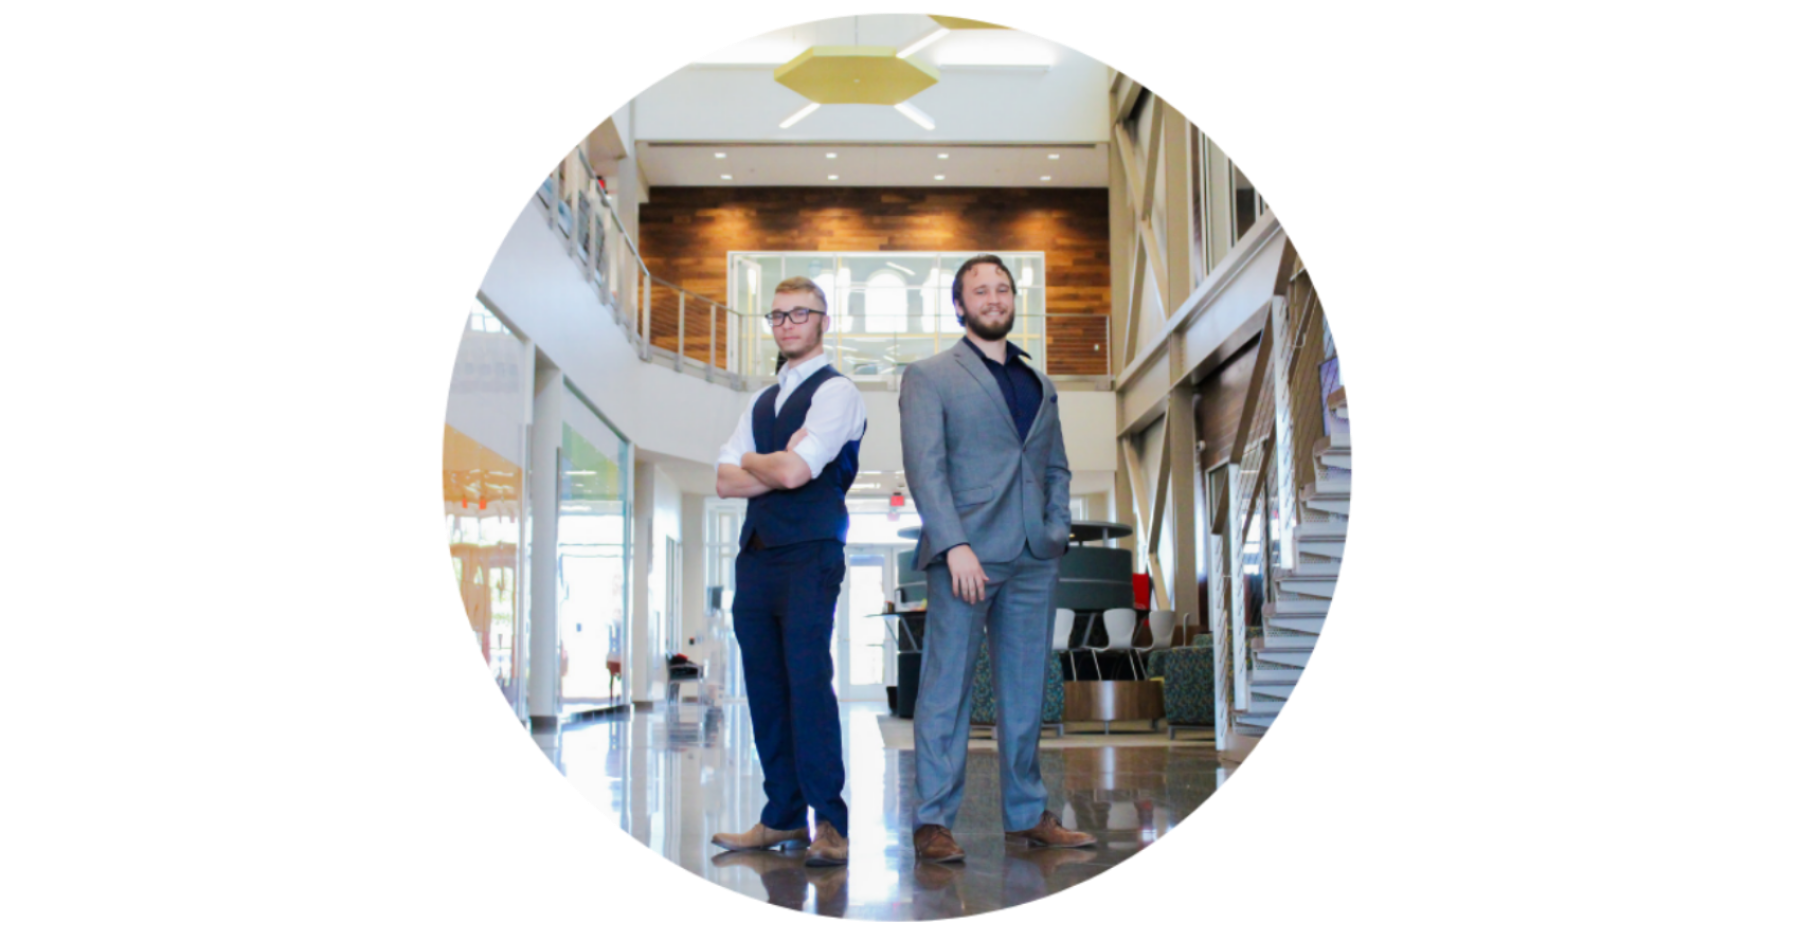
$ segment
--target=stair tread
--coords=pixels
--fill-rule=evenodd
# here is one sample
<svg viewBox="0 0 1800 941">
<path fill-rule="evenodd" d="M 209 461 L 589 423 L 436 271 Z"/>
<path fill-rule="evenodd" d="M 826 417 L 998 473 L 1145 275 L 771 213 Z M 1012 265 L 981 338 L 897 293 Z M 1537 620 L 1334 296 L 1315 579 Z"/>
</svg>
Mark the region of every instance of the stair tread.
<svg viewBox="0 0 1800 941">
<path fill-rule="evenodd" d="M 1303 599 L 1278 598 L 1266 602 L 1263 609 L 1265 613 L 1277 615 L 1321 615 L 1328 612 L 1332 599 L 1315 597 Z"/>
</svg>

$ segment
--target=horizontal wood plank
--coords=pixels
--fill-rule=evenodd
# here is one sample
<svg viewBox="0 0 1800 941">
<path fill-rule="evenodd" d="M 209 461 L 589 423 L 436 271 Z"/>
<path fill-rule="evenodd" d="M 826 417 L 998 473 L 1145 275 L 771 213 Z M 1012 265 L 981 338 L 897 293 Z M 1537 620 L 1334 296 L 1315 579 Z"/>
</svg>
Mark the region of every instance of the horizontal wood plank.
<svg viewBox="0 0 1800 941">
<path fill-rule="evenodd" d="M 958 251 L 1042 251 L 1045 256 L 1045 299 L 1050 312 L 1111 314 L 1108 194 L 1104 189 L 805 187 L 656 187 L 639 210 L 639 245 L 649 270 L 656 276 L 723 303 L 727 298 L 727 257 L 731 251 L 799 252 Z M 1106 375 L 1109 353 L 1104 318 L 1050 320 L 1044 367 L 1053 375 Z M 652 343 L 668 350 L 677 346 L 677 308 L 672 291 L 666 301 L 652 295 Z M 692 299 L 685 354 L 704 361 L 709 353 L 708 337 L 696 334 Z M 722 334 L 713 361 L 723 367 L 725 339 Z"/>
</svg>

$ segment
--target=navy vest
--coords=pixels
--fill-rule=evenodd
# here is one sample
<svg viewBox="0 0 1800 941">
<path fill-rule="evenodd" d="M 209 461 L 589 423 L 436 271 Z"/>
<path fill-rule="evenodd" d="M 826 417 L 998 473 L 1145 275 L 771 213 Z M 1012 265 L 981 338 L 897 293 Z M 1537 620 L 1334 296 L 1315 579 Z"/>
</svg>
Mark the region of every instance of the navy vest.
<svg viewBox="0 0 1800 941">
<path fill-rule="evenodd" d="M 740 549 L 747 549 L 753 536 L 759 534 L 763 545 L 768 548 L 815 540 L 847 541 L 849 520 L 845 500 L 857 473 L 861 434 L 867 429 L 859 429 L 856 438 L 846 442 L 836 457 L 829 461 L 815 478 L 797 489 L 772 491 L 749 499 L 745 520 L 740 532 Z M 777 415 L 774 403 L 780 392 L 779 385 L 768 387 L 757 399 L 752 411 L 752 431 L 757 454 L 770 454 L 785 450 L 788 440 L 803 427 L 815 392 L 825 382 L 842 374 L 826 364 L 795 388 Z"/>
</svg>

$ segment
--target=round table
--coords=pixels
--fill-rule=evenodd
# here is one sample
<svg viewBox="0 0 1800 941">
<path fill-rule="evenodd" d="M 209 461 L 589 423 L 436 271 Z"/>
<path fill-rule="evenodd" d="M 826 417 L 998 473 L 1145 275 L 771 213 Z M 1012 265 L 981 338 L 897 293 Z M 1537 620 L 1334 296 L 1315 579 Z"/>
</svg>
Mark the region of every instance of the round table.
<svg viewBox="0 0 1800 941">
<path fill-rule="evenodd" d="M 1132 536 L 1133 529 L 1130 525 L 1106 521 L 1084 521 L 1072 521 L 1070 529 L 1072 542 L 1077 544 Z"/>
</svg>

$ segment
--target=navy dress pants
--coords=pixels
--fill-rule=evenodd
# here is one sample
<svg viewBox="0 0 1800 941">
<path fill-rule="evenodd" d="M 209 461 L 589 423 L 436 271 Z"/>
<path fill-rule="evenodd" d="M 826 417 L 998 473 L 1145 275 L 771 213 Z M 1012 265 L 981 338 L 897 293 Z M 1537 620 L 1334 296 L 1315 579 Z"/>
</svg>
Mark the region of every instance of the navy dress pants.
<svg viewBox="0 0 1800 941">
<path fill-rule="evenodd" d="M 805 829 L 809 805 L 820 821 L 830 821 L 840 834 L 848 836 L 847 806 L 842 798 L 845 776 L 831 649 L 837 597 L 845 575 L 844 545 L 834 540 L 820 540 L 742 552 L 737 556 L 733 622 L 741 652 L 756 747 L 763 770 L 766 803 L 760 822 L 773 829 Z"/>
</svg>

